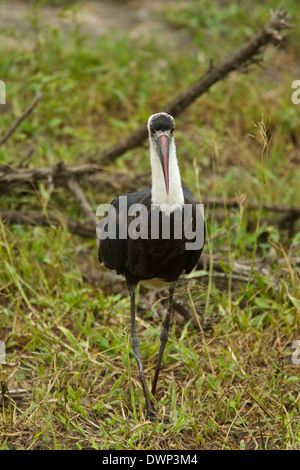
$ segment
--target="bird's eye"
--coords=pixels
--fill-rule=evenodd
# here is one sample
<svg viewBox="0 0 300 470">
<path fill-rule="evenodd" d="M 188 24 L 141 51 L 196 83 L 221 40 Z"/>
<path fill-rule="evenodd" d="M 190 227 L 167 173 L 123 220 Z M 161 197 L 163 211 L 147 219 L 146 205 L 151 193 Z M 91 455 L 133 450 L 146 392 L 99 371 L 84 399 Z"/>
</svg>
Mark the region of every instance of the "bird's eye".
<svg viewBox="0 0 300 470">
<path fill-rule="evenodd" d="M 155 132 L 154 128 L 151 127 L 150 129 L 151 133 L 155 133 Z"/>
</svg>

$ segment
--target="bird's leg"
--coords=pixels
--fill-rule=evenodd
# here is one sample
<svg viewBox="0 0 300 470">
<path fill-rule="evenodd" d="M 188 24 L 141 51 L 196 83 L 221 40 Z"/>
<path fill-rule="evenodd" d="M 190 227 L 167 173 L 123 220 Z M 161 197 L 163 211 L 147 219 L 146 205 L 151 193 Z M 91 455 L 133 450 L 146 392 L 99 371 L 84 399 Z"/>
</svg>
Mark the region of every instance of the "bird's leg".
<svg viewBox="0 0 300 470">
<path fill-rule="evenodd" d="M 164 350 L 168 339 L 169 334 L 170 322 L 171 309 L 173 298 L 174 290 L 174 286 L 172 286 L 169 290 L 169 298 L 167 310 L 166 317 L 164 321 L 160 336 L 160 344 L 154 378 L 151 392 L 153 396 L 155 395 L 158 378 L 161 364 Z"/>
<path fill-rule="evenodd" d="M 152 420 L 156 419 L 156 418 L 150 398 L 147 386 L 144 372 L 141 358 L 140 345 L 139 336 L 138 338 L 136 327 L 135 299 L 135 286 L 128 286 L 130 296 L 131 306 L 131 338 L 132 348 L 137 362 L 139 373 L 140 378 L 144 394 L 146 400 L 147 416 L 148 419 Z"/>
</svg>

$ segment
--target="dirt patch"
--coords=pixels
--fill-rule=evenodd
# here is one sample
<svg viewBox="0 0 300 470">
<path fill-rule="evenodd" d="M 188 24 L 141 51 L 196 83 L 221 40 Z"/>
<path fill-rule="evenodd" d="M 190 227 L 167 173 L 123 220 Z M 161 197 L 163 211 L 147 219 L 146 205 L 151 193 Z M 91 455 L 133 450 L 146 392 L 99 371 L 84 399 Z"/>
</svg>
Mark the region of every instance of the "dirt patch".
<svg viewBox="0 0 300 470">
<path fill-rule="evenodd" d="M 136 39 L 143 38 L 147 40 L 153 37 L 164 44 L 172 44 L 182 48 L 190 41 L 187 33 L 176 30 L 166 23 L 164 11 L 168 8 L 168 5 L 173 7 L 173 1 L 167 0 L 163 2 L 159 0 L 153 0 L 150 2 L 146 0 L 138 1 L 84 1 L 78 2 L 80 6 L 81 11 L 78 15 L 81 32 L 89 38 L 97 38 L 111 31 L 128 33 L 130 37 Z M 29 3 L 20 1 L 11 1 L 0 4 L 0 26 L 1 30 L 11 27 L 18 29 L 20 31 L 32 31 L 32 7 Z M 68 32 L 72 27 L 72 19 L 66 15 L 62 15 L 63 10 L 63 6 L 50 6 L 44 5 L 39 11 L 40 23 L 53 26 Z M 30 46 L 29 38 L 28 37 L 24 44 Z"/>
</svg>

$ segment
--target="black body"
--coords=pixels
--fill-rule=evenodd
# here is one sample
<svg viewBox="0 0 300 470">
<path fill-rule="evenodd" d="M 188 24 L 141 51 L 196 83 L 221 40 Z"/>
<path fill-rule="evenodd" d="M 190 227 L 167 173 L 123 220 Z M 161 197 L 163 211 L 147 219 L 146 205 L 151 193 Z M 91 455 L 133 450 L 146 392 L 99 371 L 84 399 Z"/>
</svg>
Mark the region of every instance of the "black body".
<svg viewBox="0 0 300 470">
<path fill-rule="evenodd" d="M 195 267 L 201 255 L 202 249 L 187 251 L 185 247 L 186 242 L 192 242 L 192 240 L 180 239 L 174 239 L 173 228 L 174 212 L 170 216 L 170 239 L 145 239 L 139 238 L 135 240 L 118 238 L 119 230 L 119 198 L 117 198 L 110 203 L 115 207 L 117 216 L 117 239 L 111 239 L 108 232 L 108 237 L 100 242 L 99 253 L 99 260 L 108 268 L 115 271 L 119 274 L 124 275 L 127 280 L 136 285 L 139 281 L 157 278 L 168 283 L 176 281 L 183 272 L 188 273 Z M 147 207 L 149 216 L 149 231 L 151 222 L 150 218 L 151 204 L 151 189 L 148 189 L 125 195 L 127 199 L 127 209 L 134 204 L 142 204 Z M 195 230 L 195 223 L 196 211 L 199 211 L 193 198 L 188 188 L 183 187 L 185 204 L 192 204 L 193 230 Z M 128 225 L 134 217 L 128 218 Z M 204 221 L 203 223 L 203 230 L 205 230 Z"/>
</svg>

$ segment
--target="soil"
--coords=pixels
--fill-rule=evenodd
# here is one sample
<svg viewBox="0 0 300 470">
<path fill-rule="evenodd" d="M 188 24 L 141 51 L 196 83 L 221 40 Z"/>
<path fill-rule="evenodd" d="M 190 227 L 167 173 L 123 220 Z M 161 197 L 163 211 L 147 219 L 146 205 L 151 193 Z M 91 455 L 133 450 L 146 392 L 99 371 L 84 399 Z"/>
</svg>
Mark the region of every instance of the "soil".
<svg viewBox="0 0 300 470">
<path fill-rule="evenodd" d="M 165 20 L 165 12 L 169 4 L 174 9 L 174 2 L 170 0 L 150 0 L 127 1 L 123 0 L 97 1 L 79 1 L 80 11 L 78 17 L 81 32 L 89 38 L 97 38 L 109 32 L 126 32 L 131 38 L 148 40 L 152 37 L 166 45 L 172 43 L 177 49 L 187 47 L 190 41 L 188 34 L 171 27 Z M 32 7 L 31 2 L 19 1 L 7 1 L 0 4 L 0 30 L 10 27 L 23 31 L 32 31 Z M 48 24 L 68 32 L 74 24 L 71 13 L 63 12 L 64 7 L 70 6 L 72 2 L 62 1 L 60 2 L 52 2 L 60 5 L 52 6 L 48 4 L 41 7 L 38 14 L 41 24 Z M 24 42 L 25 46 L 30 47 L 30 37 Z"/>
</svg>

